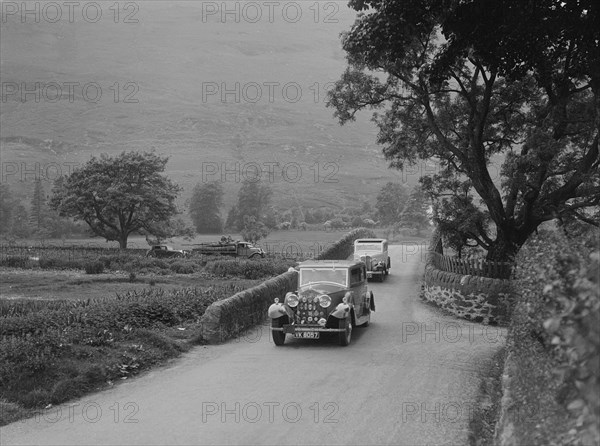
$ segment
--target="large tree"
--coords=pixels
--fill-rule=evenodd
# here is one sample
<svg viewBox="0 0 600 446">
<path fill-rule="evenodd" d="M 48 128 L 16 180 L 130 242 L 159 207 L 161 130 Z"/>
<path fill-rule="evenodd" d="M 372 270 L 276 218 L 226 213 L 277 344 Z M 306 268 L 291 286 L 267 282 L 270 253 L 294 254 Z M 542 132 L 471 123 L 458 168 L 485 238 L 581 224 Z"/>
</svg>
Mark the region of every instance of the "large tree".
<svg viewBox="0 0 600 446">
<path fill-rule="evenodd" d="M 429 205 L 427 197 L 422 188 L 418 187 L 414 187 L 408 198 L 400 216 L 400 224 L 405 227 L 417 230 L 417 234 L 421 234 L 425 231 L 429 229 L 430 222 L 427 214 Z"/>
<path fill-rule="evenodd" d="M 30 235 L 29 217 L 26 209 L 13 194 L 8 183 L 0 184 L 0 235 L 9 238 L 17 237 L 24 238 Z"/>
<path fill-rule="evenodd" d="M 93 157 L 82 167 L 73 172 L 70 176 L 57 179 L 49 205 L 63 214 L 85 222 L 93 232 L 109 241 L 118 241 L 121 249 L 126 248 L 129 234 L 136 233 L 159 237 L 172 236 L 171 219 L 178 213 L 175 200 L 182 189 L 163 174 L 169 157 L 162 157 L 150 152 L 124 152 L 114 158 L 103 154 L 99 158 Z"/>
<path fill-rule="evenodd" d="M 223 222 L 220 215 L 220 209 L 223 204 L 223 197 L 224 193 L 222 185 L 219 181 L 204 183 L 198 183 L 194 188 L 190 202 L 189 213 L 198 233 L 220 233 L 223 228 Z"/>
<path fill-rule="evenodd" d="M 439 162 L 439 171 L 427 179 L 425 186 L 441 212 L 448 202 L 457 207 L 461 200 L 478 218 L 461 211 L 457 213 L 469 218 L 467 236 L 488 251 L 488 260 L 510 260 L 542 222 L 569 216 L 595 223 L 589 216 L 589 208 L 600 205 L 600 184 L 598 142 L 600 123 L 600 28 L 597 2 L 540 0 L 455 1 L 409 0 L 350 0 L 350 6 L 362 13 L 342 39 L 349 66 L 329 94 L 328 103 L 342 124 L 353 119 L 360 109 L 375 109 L 374 120 L 380 128 L 378 140 L 386 157 L 396 169 L 432 158 Z M 501 168 L 495 168 L 494 160 L 501 160 Z"/>
<path fill-rule="evenodd" d="M 5 234 L 9 233 L 12 225 L 13 216 L 14 210 L 16 203 L 9 186 L 7 183 L 2 183 L 0 186 L 0 234 Z"/>
<path fill-rule="evenodd" d="M 47 199 L 41 179 L 35 179 L 32 195 L 30 213 L 29 212 L 31 228 L 37 237 L 44 239 L 54 235 L 54 223 L 56 219 L 59 219 L 57 214 L 52 211 L 48 208 Z"/>
<path fill-rule="evenodd" d="M 387 182 L 382 188 L 377 196 L 377 200 L 375 206 L 377 210 L 377 217 L 382 225 L 392 225 L 399 222 L 403 211 L 407 203 L 409 195 L 408 190 L 405 186 L 399 183 Z"/>
<path fill-rule="evenodd" d="M 270 233 L 269 229 L 263 222 L 259 221 L 253 216 L 246 215 L 244 218 L 244 226 L 240 232 L 244 240 L 254 244 L 261 239 L 266 237 Z"/>
<path fill-rule="evenodd" d="M 272 190 L 268 185 L 255 181 L 243 181 L 238 194 L 238 199 L 235 211 L 233 211 L 235 216 L 235 225 L 238 230 L 244 229 L 246 223 L 245 216 L 254 217 L 256 222 L 262 222 L 266 219 L 272 195 Z"/>
</svg>

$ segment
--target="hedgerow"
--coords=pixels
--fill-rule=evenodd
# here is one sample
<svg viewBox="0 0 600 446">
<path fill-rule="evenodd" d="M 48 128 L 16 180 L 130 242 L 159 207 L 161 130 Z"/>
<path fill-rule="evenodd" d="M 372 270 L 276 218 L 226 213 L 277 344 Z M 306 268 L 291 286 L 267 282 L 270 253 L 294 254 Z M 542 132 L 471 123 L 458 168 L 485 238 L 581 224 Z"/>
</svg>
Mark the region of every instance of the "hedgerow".
<svg viewBox="0 0 600 446">
<path fill-rule="evenodd" d="M 269 259 L 222 259 L 206 262 L 205 271 L 220 277 L 239 277 L 249 279 L 259 279 L 278 275 L 287 271 L 291 266 L 295 266 L 296 262 L 292 260 L 281 259 L 277 260 Z"/>
<path fill-rule="evenodd" d="M 364 228 L 358 228 L 351 231 L 318 256 L 318 260 L 343 260 L 348 258 L 353 253 L 355 240 L 361 238 L 375 238 L 375 234 L 372 230 Z"/>
<path fill-rule="evenodd" d="M 565 424 L 559 427 L 547 415 L 548 429 L 558 429 L 558 438 L 551 438 L 561 444 L 600 444 L 599 420 L 600 416 L 600 310 L 599 271 L 600 253 L 598 243 L 598 233 L 594 232 L 577 239 L 569 239 L 558 231 L 544 232 L 528 241 L 519 254 L 516 287 L 520 296 L 509 331 L 506 350 L 512 354 L 517 366 L 516 380 L 513 386 L 518 398 L 543 411 L 554 405 L 554 415 L 558 419 L 568 418 Z M 520 437 L 519 441 L 532 441 L 533 437 L 527 438 Z M 521 425 L 524 432 L 532 429 Z"/>
<path fill-rule="evenodd" d="M 25 256 L 15 255 L 10 255 L 0 260 L 0 266 L 14 267 L 17 268 L 28 268 L 31 262 L 29 257 Z"/>
</svg>

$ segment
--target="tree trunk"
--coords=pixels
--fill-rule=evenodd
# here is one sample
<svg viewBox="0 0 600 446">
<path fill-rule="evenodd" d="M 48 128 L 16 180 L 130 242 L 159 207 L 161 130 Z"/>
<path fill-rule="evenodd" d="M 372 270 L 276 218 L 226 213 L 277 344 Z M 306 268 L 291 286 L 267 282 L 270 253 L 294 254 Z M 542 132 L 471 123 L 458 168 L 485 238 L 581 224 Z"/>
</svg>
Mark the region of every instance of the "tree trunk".
<svg viewBox="0 0 600 446">
<path fill-rule="evenodd" d="M 491 261 L 498 262 L 513 262 L 518 252 L 520 247 L 503 234 L 499 233 L 496 239 L 489 249 L 485 260 Z"/>
<path fill-rule="evenodd" d="M 119 239 L 119 244 L 120 249 L 126 249 L 127 247 L 128 238 L 127 235 L 121 235 L 121 237 Z"/>
</svg>

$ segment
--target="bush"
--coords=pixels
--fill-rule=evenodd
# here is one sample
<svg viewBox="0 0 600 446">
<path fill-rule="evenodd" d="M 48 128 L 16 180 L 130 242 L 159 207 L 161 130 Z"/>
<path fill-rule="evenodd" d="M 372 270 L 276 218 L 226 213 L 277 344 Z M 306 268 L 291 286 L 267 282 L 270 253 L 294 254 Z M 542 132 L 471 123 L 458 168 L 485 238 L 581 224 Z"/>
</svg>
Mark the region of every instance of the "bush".
<svg viewBox="0 0 600 446">
<path fill-rule="evenodd" d="M 40 257 L 39 264 L 40 268 L 45 269 L 85 269 L 85 261 L 81 260 L 76 260 L 65 258 L 49 257 Z"/>
<path fill-rule="evenodd" d="M 194 273 L 197 267 L 196 263 L 192 261 L 179 260 L 174 262 L 170 265 L 170 270 L 176 273 L 181 274 L 190 274 Z"/>
<path fill-rule="evenodd" d="M 12 267 L 19 268 L 26 268 L 30 266 L 30 260 L 28 256 L 11 255 L 0 261 L 0 266 Z"/>
<path fill-rule="evenodd" d="M 105 265 L 102 261 L 96 260 L 95 261 L 91 261 L 86 263 L 84 267 L 86 274 L 100 274 L 104 272 L 104 269 Z"/>
<path fill-rule="evenodd" d="M 130 267 L 138 262 L 142 257 L 138 254 L 127 253 L 123 252 L 125 253 L 120 253 L 100 256 L 98 260 L 104 263 L 106 269 L 117 270 L 125 270 L 130 269 Z"/>
<path fill-rule="evenodd" d="M 351 225 L 354 227 L 359 227 L 363 225 L 363 219 L 359 216 L 355 216 L 352 220 L 352 221 Z"/>
</svg>

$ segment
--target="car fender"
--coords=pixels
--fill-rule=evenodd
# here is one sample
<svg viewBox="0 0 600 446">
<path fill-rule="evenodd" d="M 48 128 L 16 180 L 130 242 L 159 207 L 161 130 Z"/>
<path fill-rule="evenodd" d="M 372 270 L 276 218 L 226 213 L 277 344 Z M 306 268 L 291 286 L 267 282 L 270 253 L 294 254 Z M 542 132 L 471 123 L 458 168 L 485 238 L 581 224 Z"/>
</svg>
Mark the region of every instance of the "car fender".
<svg viewBox="0 0 600 446">
<path fill-rule="evenodd" d="M 268 317 L 272 319 L 275 319 L 288 314 L 283 304 L 279 303 L 274 303 L 269 307 L 268 312 Z"/>
<path fill-rule="evenodd" d="M 350 309 L 351 309 L 350 305 L 349 305 L 345 303 L 339 303 L 336 308 L 336 309 L 329 315 L 338 319 L 343 319 L 347 318 L 350 314 Z"/>
</svg>

